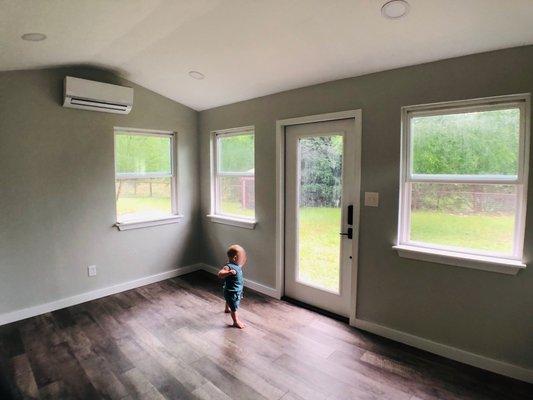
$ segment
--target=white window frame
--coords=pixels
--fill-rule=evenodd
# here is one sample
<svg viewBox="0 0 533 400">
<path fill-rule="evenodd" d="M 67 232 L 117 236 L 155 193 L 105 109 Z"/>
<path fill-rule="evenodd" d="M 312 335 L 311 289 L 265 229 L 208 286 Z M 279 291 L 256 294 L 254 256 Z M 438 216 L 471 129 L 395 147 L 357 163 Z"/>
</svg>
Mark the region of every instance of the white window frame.
<svg viewBox="0 0 533 400">
<path fill-rule="evenodd" d="M 524 243 L 529 161 L 530 121 L 530 94 L 520 94 L 503 96 L 402 107 L 402 126 L 399 213 L 397 243 L 393 248 L 397 250 L 400 256 L 408 258 L 513 275 L 527 266 L 522 262 Z M 512 256 L 504 256 L 496 253 L 454 248 L 438 245 L 410 241 L 410 221 L 411 195 L 410 184 L 418 182 L 439 183 L 512 184 L 517 186 L 517 209 L 515 217 L 514 248 Z M 416 175 L 411 173 L 412 162 L 411 157 L 412 144 L 411 139 L 411 118 L 420 116 L 443 115 L 458 113 L 495 110 L 510 108 L 520 108 L 520 126 L 518 172 L 518 176 L 483 176 L 479 177 L 463 175 Z"/>
<path fill-rule="evenodd" d="M 246 173 L 220 172 L 218 163 L 220 150 L 218 144 L 218 139 L 224 137 L 253 134 L 254 140 L 254 154 L 255 152 L 255 126 L 241 127 L 215 131 L 211 132 L 210 143 L 211 180 L 211 199 L 210 212 L 206 217 L 213 222 L 250 229 L 254 229 L 257 222 L 255 217 L 249 217 L 226 214 L 221 213 L 219 209 L 219 178 L 226 176 L 253 176 L 255 179 L 255 153 L 254 156 L 254 173 Z M 256 210 L 254 205 L 254 216 Z M 254 184 L 254 192 L 255 190 L 255 182 Z"/>
<path fill-rule="evenodd" d="M 143 218 L 141 219 L 132 219 L 121 221 L 118 218 L 116 200 L 115 203 L 116 226 L 120 231 L 162 225 L 177 223 L 184 217 L 179 214 L 178 205 L 178 189 L 177 166 L 177 136 L 176 132 L 170 131 L 130 128 L 124 127 L 114 127 L 114 148 L 113 153 L 115 161 L 115 183 L 117 179 L 134 179 L 157 178 L 170 178 L 171 184 L 171 201 L 172 213 L 166 216 L 150 219 Z M 116 136 L 125 133 L 129 135 L 154 136 L 170 138 L 171 152 L 171 173 L 118 173 L 116 167 Z"/>
</svg>

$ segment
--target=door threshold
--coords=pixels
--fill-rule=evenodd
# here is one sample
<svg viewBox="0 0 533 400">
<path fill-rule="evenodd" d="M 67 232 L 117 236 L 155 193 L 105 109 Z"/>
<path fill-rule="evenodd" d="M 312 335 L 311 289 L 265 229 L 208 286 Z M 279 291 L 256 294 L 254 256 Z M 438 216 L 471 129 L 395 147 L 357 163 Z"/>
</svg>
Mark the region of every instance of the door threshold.
<svg viewBox="0 0 533 400">
<path fill-rule="evenodd" d="M 317 313 L 336 320 L 342 322 L 349 324 L 349 318 L 337 314 L 320 308 L 300 301 L 286 296 L 282 296 L 281 300 L 285 301 L 300 307 Z"/>
</svg>

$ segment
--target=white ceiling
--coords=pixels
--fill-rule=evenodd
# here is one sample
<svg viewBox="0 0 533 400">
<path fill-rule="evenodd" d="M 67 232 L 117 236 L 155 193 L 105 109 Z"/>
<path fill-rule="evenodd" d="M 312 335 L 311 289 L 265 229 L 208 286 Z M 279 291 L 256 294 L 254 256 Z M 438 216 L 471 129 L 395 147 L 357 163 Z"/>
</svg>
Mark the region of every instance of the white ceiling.
<svg viewBox="0 0 533 400">
<path fill-rule="evenodd" d="M 123 77 L 195 109 L 200 110 L 316 83 L 457 56 L 533 43 L 533 0 L 408 0 L 412 8 L 407 16 L 399 20 L 388 20 L 381 16 L 380 9 L 385 0 L 76 0 L 0 0 L 0 70 L 28 69 L 60 65 L 90 64 L 115 70 Z M 43 32 L 49 37 L 45 42 L 25 42 L 19 38 L 25 32 Z M 190 70 L 202 71 L 207 77 L 203 80 L 194 80 L 187 75 Z"/>
</svg>

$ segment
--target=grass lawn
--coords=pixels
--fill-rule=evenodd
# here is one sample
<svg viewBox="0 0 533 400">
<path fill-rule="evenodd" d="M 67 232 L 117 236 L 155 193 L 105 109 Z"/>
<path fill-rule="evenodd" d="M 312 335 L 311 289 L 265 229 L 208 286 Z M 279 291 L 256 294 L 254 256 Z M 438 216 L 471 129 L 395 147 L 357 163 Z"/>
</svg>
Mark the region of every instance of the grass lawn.
<svg viewBox="0 0 533 400">
<path fill-rule="evenodd" d="M 338 292 L 339 288 L 340 228 L 340 208 L 303 208 L 300 210 L 299 243 L 299 266 L 298 277 L 300 281 Z"/>
<path fill-rule="evenodd" d="M 222 213 L 227 214 L 248 217 L 254 217 L 255 213 L 253 209 L 245 208 L 243 208 L 239 202 L 223 201 L 222 200 L 221 209 Z"/>
<path fill-rule="evenodd" d="M 492 215 L 488 214 L 468 215 L 458 215 L 439 212 L 418 211 L 413 213 L 411 217 L 411 241 L 434 243 L 442 245 L 460 247 L 481 250 L 488 250 L 508 253 L 512 252 L 514 225 L 514 215 Z"/>
<path fill-rule="evenodd" d="M 133 213 L 146 214 L 171 214 L 171 203 L 170 198 L 166 197 L 122 197 L 117 202 L 117 213 L 119 218 Z"/>
<path fill-rule="evenodd" d="M 412 218 L 411 240 L 415 241 L 482 250 L 488 250 L 502 252 L 511 252 L 512 248 L 514 225 L 514 217 L 507 215 L 457 215 L 438 212 L 414 212 Z M 302 208 L 300 216 L 300 266 L 299 277 L 302 281 L 322 286 L 331 290 L 338 290 L 339 282 L 338 268 L 339 258 L 340 209 L 330 208 Z"/>
</svg>

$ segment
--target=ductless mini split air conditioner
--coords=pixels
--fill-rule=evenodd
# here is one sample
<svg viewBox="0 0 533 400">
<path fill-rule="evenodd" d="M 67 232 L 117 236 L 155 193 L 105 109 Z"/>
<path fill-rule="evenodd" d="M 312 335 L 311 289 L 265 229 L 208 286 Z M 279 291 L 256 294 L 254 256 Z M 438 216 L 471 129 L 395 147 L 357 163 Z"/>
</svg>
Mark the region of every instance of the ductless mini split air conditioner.
<svg viewBox="0 0 533 400">
<path fill-rule="evenodd" d="M 133 104 L 133 88 L 126 87 L 94 81 L 67 76 L 66 75 L 64 83 L 64 107 L 121 114 L 127 114 L 131 111 Z"/>
</svg>

